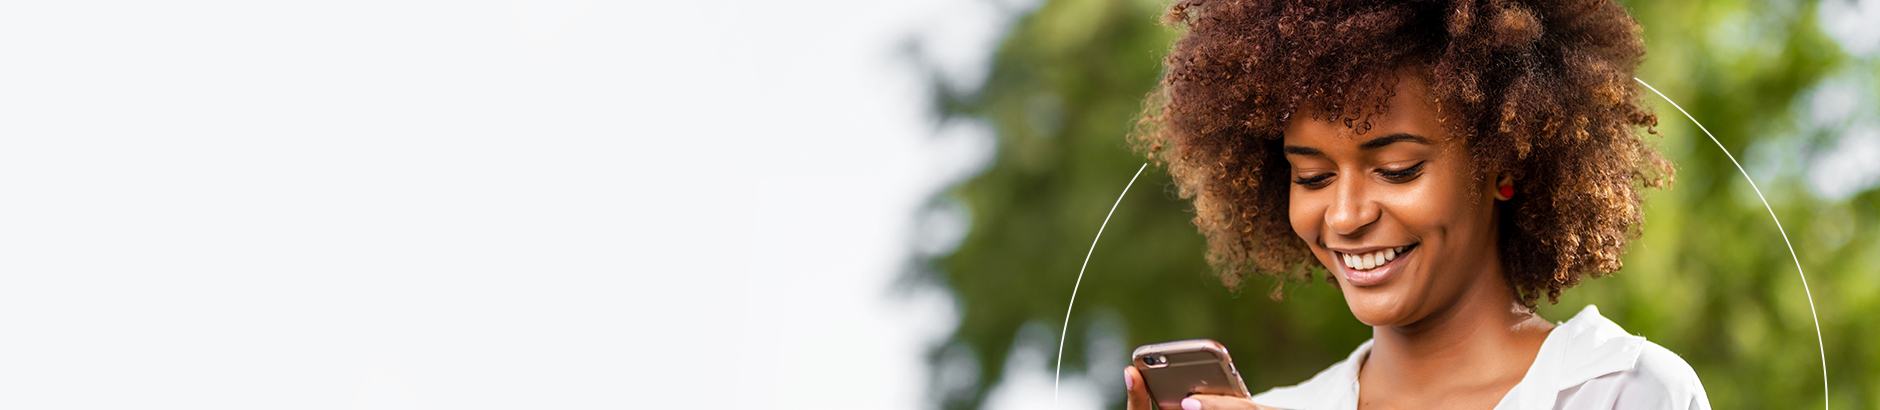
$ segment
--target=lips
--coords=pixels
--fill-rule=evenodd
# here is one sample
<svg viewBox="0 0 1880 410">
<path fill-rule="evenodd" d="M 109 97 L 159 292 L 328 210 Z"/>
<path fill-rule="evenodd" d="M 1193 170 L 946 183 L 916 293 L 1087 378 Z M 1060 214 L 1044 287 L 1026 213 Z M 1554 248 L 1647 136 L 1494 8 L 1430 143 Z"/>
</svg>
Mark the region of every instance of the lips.
<svg viewBox="0 0 1880 410">
<path fill-rule="evenodd" d="M 1360 253 L 1349 253 L 1332 251 L 1344 269 L 1347 281 L 1354 286 L 1370 286 L 1383 283 L 1396 270 L 1397 264 L 1392 263 L 1417 249 L 1417 244 L 1377 249 Z"/>
<path fill-rule="evenodd" d="M 1359 270 L 1368 270 L 1388 263 L 1396 258 L 1400 253 L 1408 250 L 1411 246 L 1398 246 L 1400 247 L 1386 248 L 1361 254 L 1348 254 L 1340 253 L 1346 266 Z"/>
</svg>

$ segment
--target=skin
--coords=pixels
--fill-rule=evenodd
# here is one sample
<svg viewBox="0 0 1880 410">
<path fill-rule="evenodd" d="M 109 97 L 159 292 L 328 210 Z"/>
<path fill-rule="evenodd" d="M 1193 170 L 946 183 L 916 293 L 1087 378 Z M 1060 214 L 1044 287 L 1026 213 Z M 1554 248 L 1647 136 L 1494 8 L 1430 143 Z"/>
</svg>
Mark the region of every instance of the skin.
<svg viewBox="0 0 1880 410">
<path fill-rule="evenodd" d="M 1293 229 L 1334 276 L 1354 317 L 1373 328 L 1374 345 L 1359 370 L 1360 409 L 1492 409 L 1524 376 L 1553 325 L 1522 305 L 1503 276 L 1497 244 L 1496 207 L 1499 186 L 1515 182 L 1504 174 L 1480 179 L 1462 139 L 1450 137 L 1430 102 L 1426 82 L 1405 74 L 1396 86 L 1387 115 L 1371 118 L 1373 128 L 1362 135 L 1340 124 L 1296 115 L 1285 130 L 1284 143 L 1292 179 L 1288 212 Z M 1366 273 L 1347 267 L 1339 253 L 1362 254 L 1375 249 L 1415 246 L 1388 264 Z M 1195 394 L 1184 409 L 1267 409 L 1245 399 Z M 1125 369 L 1129 410 L 1154 410 L 1137 370 Z"/>
</svg>

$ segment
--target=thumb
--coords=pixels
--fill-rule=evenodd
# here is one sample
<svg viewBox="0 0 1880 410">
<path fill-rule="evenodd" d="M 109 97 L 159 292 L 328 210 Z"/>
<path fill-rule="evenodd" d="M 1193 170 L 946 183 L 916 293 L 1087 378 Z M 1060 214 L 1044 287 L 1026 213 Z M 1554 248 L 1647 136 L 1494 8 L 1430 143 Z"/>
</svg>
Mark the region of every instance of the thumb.
<svg viewBox="0 0 1880 410">
<path fill-rule="evenodd" d="M 1156 410 L 1157 406 L 1153 403 L 1137 369 L 1132 366 L 1125 367 L 1125 383 L 1127 391 L 1127 410 Z"/>
</svg>

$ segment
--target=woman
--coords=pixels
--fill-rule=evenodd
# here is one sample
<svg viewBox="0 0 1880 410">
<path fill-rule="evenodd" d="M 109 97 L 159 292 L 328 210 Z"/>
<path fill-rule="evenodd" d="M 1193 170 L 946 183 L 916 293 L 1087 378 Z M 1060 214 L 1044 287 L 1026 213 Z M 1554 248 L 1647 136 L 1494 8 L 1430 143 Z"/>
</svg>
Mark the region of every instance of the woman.
<svg viewBox="0 0 1880 410">
<path fill-rule="evenodd" d="M 1353 315 L 1373 329 L 1373 337 L 1342 361 L 1297 386 L 1275 388 L 1249 399 L 1200 395 L 1184 400 L 1183 409 L 1706 409 L 1709 405 L 1695 373 L 1677 355 L 1619 328 L 1590 305 L 1570 320 L 1555 325 L 1533 312 L 1541 296 L 1552 302 L 1582 279 L 1618 271 L 1622 252 L 1641 226 L 1641 189 L 1669 184 L 1673 169 L 1641 137 L 1657 120 L 1640 99 L 1631 75 L 1643 53 L 1639 26 L 1612 1 L 1530 2 L 1490 0 L 1457 2 L 1188 0 L 1174 4 L 1167 21 L 1187 29 L 1166 60 L 1167 76 L 1152 98 L 1136 143 L 1167 167 L 1198 213 L 1194 221 L 1209 240 L 1211 261 L 1231 288 L 1250 274 L 1300 280 L 1323 274 L 1340 289 Z M 1130 367 L 1125 376 L 1131 410 L 1153 409 L 1138 373 Z"/>
</svg>

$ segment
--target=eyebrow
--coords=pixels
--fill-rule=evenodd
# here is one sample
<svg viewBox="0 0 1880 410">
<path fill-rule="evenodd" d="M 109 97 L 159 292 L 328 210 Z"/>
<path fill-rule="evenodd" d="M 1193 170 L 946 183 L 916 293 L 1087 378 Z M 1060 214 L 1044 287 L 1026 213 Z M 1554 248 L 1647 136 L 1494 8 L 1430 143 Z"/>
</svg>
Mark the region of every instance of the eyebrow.
<svg viewBox="0 0 1880 410">
<path fill-rule="evenodd" d="M 1406 133 L 1396 133 L 1367 141 L 1359 145 L 1360 150 L 1372 150 L 1400 142 L 1412 142 L 1427 145 L 1433 145 L 1432 141 L 1424 137 Z M 1322 156 L 1323 152 L 1319 149 L 1301 146 L 1286 145 L 1282 147 L 1283 153 L 1289 155 Z"/>
<path fill-rule="evenodd" d="M 1360 149 L 1365 150 L 1375 149 L 1399 142 L 1413 142 L 1428 145 L 1433 145 L 1429 139 L 1416 135 L 1404 133 L 1397 133 L 1364 142 L 1360 145 Z"/>
</svg>

